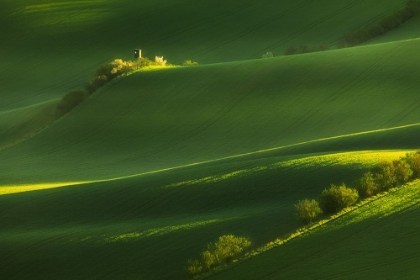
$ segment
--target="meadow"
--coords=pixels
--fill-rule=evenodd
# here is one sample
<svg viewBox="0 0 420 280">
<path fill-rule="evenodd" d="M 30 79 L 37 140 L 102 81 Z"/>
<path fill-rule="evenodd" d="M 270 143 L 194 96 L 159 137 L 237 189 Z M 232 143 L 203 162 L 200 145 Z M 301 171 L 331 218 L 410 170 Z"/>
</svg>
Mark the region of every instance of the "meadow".
<svg viewBox="0 0 420 280">
<path fill-rule="evenodd" d="M 289 56 L 281 55 L 289 45 L 335 44 L 347 33 L 376 21 L 405 5 L 405 1 L 352 0 L 338 1 L 246 1 L 241 3 L 213 1 L 133 1 L 129 0 L 51 1 L 5 0 L 0 5 L 1 43 L 0 166 L 0 279 L 186 279 L 184 268 L 189 258 L 197 258 L 205 245 L 226 234 L 244 236 L 252 240 L 251 250 L 288 235 L 303 225 L 294 214 L 294 203 L 305 197 L 315 198 L 330 184 L 350 184 L 380 161 L 396 159 L 420 147 L 419 54 L 418 18 L 409 21 L 398 29 L 358 47 Z M 358 208 L 285 244 L 211 275 L 208 279 L 304 279 L 309 277 L 336 279 L 368 279 L 375 275 L 394 278 L 418 275 L 416 245 L 419 182 L 415 182 Z M 179 64 L 190 58 L 200 65 L 143 69 L 115 79 L 58 120 L 53 117 L 54 109 L 63 95 L 84 85 L 99 66 L 116 58 L 131 59 L 133 48 L 142 48 L 145 57 L 163 56 L 171 63 Z M 265 60 L 260 57 L 268 50 L 276 56 Z"/>
</svg>

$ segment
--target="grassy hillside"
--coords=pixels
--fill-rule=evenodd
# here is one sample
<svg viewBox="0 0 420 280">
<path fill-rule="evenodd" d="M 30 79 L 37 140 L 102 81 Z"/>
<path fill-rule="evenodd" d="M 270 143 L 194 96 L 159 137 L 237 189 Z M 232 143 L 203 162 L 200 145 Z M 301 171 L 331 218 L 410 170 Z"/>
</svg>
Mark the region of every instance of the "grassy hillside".
<svg viewBox="0 0 420 280">
<path fill-rule="evenodd" d="M 273 1 L 275 0 L 228 2 L 219 0 L 203 1 L 179 0 L 142 1 L 122 0 L 118 1 L 100 0 L 79 1 L 47 0 L 37 3 L 27 0 L 12 1 L 6 0 L 0 3 L 0 18 L 2 43 L 0 49 L 0 57 L 2 64 L 0 71 L 0 80 L 2 95 L 1 110 L 15 109 L 61 96 L 67 92 L 83 85 L 86 80 L 97 66 L 118 57 L 131 59 L 133 48 L 142 48 L 145 56 L 163 55 L 172 63 L 179 63 L 187 59 L 193 59 L 203 63 L 209 63 L 258 58 L 267 50 L 280 55 L 290 45 L 333 43 L 349 32 L 404 6 L 406 0 L 364 0 L 349 0 L 333 2 L 325 0 L 315 2 L 306 0 L 292 1 Z"/>
<path fill-rule="evenodd" d="M 420 271 L 416 264 L 419 258 L 419 243 L 417 238 L 419 230 L 418 222 L 420 213 L 419 202 L 420 182 L 410 185 L 366 205 L 285 244 L 227 270 L 208 279 L 306 279 L 310 276 L 319 279 L 371 279 L 372 275 L 389 279 L 415 279 Z"/>
<path fill-rule="evenodd" d="M 402 155 L 405 151 L 373 151 L 329 155 L 292 157 L 262 157 L 258 160 L 249 158 L 225 161 L 125 179 L 23 193 L 0 195 L 0 221 L 2 225 L 0 236 L 0 270 L 6 279 L 73 279 L 78 277 L 112 279 L 184 279 L 183 268 L 188 258 L 196 257 L 203 246 L 223 234 L 231 233 L 250 237 L 254 246 L 259 246 L 297 228 L 300 224 L 293 212 L 293 204 L 304 195 L 314 197 L 331 182 L 351 182 L 352 178 L 359 175 L 381 159 L 392 159 Z"/>
<path fill-rule="evenodd" d="M 250 237 L 254 249 L 295 230 L 301 225 L 294 215 L 293 204 L 305 197 L 315 198 L 331 183 L 351 183 L 379 161 L 395 159 L 420 146 L 419 54 L 420 39 L 416 39 L 416 20 L 366 46 L 300 55 L 258 59 L 266 50 L 279 54 L 292 45 L 334 43 L 351 31 L 373 22 L 405 5 L 405 0 L 281 1 L 232 1 L 151 0 L 139 1 L 125 0 L 53 1 L 5 0 L 0 2 L 1 46 L 0 88 L 2 99 L 0 111 L 0 279 L 185 279 L 183 268 L 189 258 L 196 258 L 205 245 L 224 233 Z M 419 255 L 405 248 L 415 242 L 418 197 L 416 184 L 368 205 L 292 242 L 213 277 L 226 279 L 261 278 L 305 278 L 301 271 L 329 278 L 364 278 L 371 273 L 397 276 L 397 265 L 403 267 L 407 277 L 417 274 L 416 265 L 405 257 Z M 189 58 L 200 62 L 200 66 L 141 71 L 116 79 L 40 133 L 33 135 L 51 120 L 54 107 L 62 95 L 83 85 L 98 66 L 115 58 L 131 59 L 133 48 L 142 48 L 144 56 L 162 55 L 171 62 L 178 63 Z M 374 259 L 387 253 L 377 239 L 405 249 L 391 251 L 379 265 Z M 334 247 L 320 246 L 331 241 Z M 347 263 L 349 249 L 353 258 Z"/>
<path fill-rule="evenodd" d="M 119 80 L 106 87 L 47 130 L 19 146 L 3 151 L 0 155 L 0 161 L 3 166 L 1 184 L 36 183 L 95 180 L 135 174 L 205 161 L 323 138 L 366 131 L 419 123 L 416 109 L 420 106 L 418 94 L 419 58 L 417 54 L 420 40 L 412 40 L 342 50 L 261 60 L 184 68 L 175 68 L 159 71 L 140 72 Z"/>
<path fill-rule="evenodd" d="M 12 110 L 2 111 L 0 113 L 0 150 L 4 149 L 25 140 L 39 132 L 55 120 L 55 111 L 58 100 L 53 100 L 29 106 Z"/>
</svg>

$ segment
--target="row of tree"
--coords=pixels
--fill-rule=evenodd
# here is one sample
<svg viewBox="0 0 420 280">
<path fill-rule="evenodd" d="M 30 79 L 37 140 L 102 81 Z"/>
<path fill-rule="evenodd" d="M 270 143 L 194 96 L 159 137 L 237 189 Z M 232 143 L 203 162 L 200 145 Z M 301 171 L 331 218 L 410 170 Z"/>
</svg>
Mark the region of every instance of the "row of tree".
<svg viewBox="0 0 420 280">
<path fill-rule="evenodd" d="M 166 66 L 168 62 L 161 57 L 156 56 L 154 62 L 147 58 L 140 58 L 139 61 L 125 61 L 121 59 L 116 59 L 99 67 L 96 71 L 92 79 L 87 82 L 83 90 L 75 90 L 65 95 L 58 104 L 56 108 L 56 114 L 58 118 L 70 111 L 78 105 L 90 95 L 97 91 L 100 88 L 117 77 L 135 70 L 140 67 L 155 66 Z"/>
<path fill-rule="evenodd" d="M 367 198 L 375 195 L 412 180 L 420 178 L 420 150 L 412 153 L 408 153 L 402 158 L 389 162 L 383 162 L 377 165 L 373 170 L 366 173 L 354 183 L 355 188 L 348 188 L 344 183 L 341 186 L 331 185 L 329 189 L 324 189 L 319 199 L 308 199 L 300 200 L 295 206 L 296 213 L 299 218 L 305 225 L 313 221 L 322 214 L 333 214 L 338 212 L 345 208 L 355 204 L 361 198 Z"/>
<path fill-rule="evenodd" d="M 397 11 L 392 14 L 387 16 L 377 23 L 366 27 L 361 28 L 348 34 L 341 40 L 337 43 L 337 47 L 340 48 L 351 47 L 359 45 L 399 27 L 404 23 L 416 16 L 420 15 L 420 0 L 409 0 L 403 9 Z M 284 53 L 286 55 L 302 54 L 305 53 L 316 52 L 328 50 L 330 46 L 324 42 L 323 44 L 316 46 L 310 46 L 306 45 L 298 47 L 291 46 L 286 49 Z"/>
<path fill-rule="evenodd" d="M 243 252 L 245 248 L 249 247 L 251 244 L 250 240 L 244 237 L 239 237 L 232 235 L 224 235 L 219 237 L 215 243 L 208 243 L 206 248 L 201 254 L 200 259 L 193 260 L 191 259 L 187 262 L 186 271 L 189 278 L 194 278 L 199 275 L 203 273 L 207 272 L 220 266 L 232 262 L 239 254 Z"/>
<path fill-rule="evenodd" d="M 350 33 L 342 40 L 338 42 L 338 47 L 350 47 L 362 44 L 374 38 L 384 34 L 392 30 L 397 28 L 407 21 L 420 14 L 420 0 L 409 0 L 403 9 L 399 10 L 388 16 L 384 18 L 379 22 L 364 28 L 361 28 L 355 31 Z"/>
</svg>

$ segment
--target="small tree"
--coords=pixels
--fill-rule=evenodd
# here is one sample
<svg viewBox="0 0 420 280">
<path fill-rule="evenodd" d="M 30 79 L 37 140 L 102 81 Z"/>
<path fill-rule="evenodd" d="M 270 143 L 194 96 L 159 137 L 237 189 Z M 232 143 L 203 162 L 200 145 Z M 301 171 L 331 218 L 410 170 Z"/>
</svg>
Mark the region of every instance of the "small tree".
<svg viewBox="0 0 420 280">
<path fill-rule="evenodd" d="M 403 160 L 394 160 L 393 162 L 393 166 L 395 171 L 395 175 L 397 184 L 403 184 L 409 180 L 413 174 L 413 172 L 411 169 L 409 164 Z"/>
<path fill-rule="evenodd" d="M 420 149 L 419 151 L 412 153 L 407 153 L 405 157 L 403 159 L 410 167 L 413 173 L 412 176 L 415 179 L 420 178 Z"/>
<path fill-rule="evenodd" d="M 198 65 L 198 62 L 195 62 L 191 60 L 187 60 L 185 61 L 184 61 L 182 65 L 185 66 L 194 66 Z"/>
<path fill-rule="evenodd" d="M 379 191 L 379 187 L 377 183 L 376 179 L 373 173 L 369 172 L 367 172 L 361 177 L 357 183 L 357 187 L 356 188 L 358 192 L 361 197 L 369 197 L 374 195 L 378 193 Z"/>
<path fill-rule="evenodd" d="M 296 214 L 301 221 L 305 224 L 307 224 L 311 222 L 322 213 L 322 211 L 317 201 L 313 199 L 312 200 L 308 199 L 303 199 L 305 200 L 300 200 L 295 206 Z"/>
<path fill-rule="evenodd" d="M 271 52 L 268 51 L 262 55 L 262 58 L 270 58 L 274 57 L 274 54 Z"/>
<path fill-rule="evenodd" d="M 118 76 L 123 74 L 127 74 L 128 72 L 133 71 L 136 67 L 136 63 L 135 63 L 131 61 L 124 61 L 121 59 L 116 59 L 112 62 L 111 63 L 112 68 L 111 70 L 111 74 Z"/>
<path fill-rule="evenodd" d="M 185 269 L 188 276 L 188 277 L 192 279 L 193 278 L 197 275 L 201 273 L 203 269 L 201 263 L 197 260 L 193 260 L 189 259 L 187 265 Z"/>
<path fill-rule="evenodd" d="M 287 48 L 284 53 L 286 55 L 291 55 L 296 54 L 298 53 L 298 49 L 296 47 L 292 46 L 291 46 Z"/>
<path fill-rule="evenodd" d="M 155 64 L 158 65 L 162 66 L 166 66 L 167 60 L 164 60 L 163 57 L 155 56 Z"/>
<path fill-rule="evenodd" d="M 377 168 L 376 176 L 376 180 L 380 191 L 385 191 L 395 186 L 397 182 L 397 180 L 394 166 L 392 162 L 384 161 L 379 164 Z"/>
<path fill-rule="evenodd" d="M 188 260 L 186 268 L 186 272 L 190 277 L 194 277 L 203 271 L 208 271 L 222 264 L 232 262 L 236 256 L 243 252 L 243 250 L 251 245 L 251 243 L 248 238 L 233 236 L 235 235 L 224 235 L 219 237 L 215 243 L 207 243 L 207 249 L 201 253 L 201 261 L 197 260 Z"/>
<path fill-rule="evenodd" d="M 348 188 L 343 183 L 340 187 L 332 184 L 329 189 L 324 189 L 321 195 L 320 202 L 322 210 L 326 213 L 335 213 L 343 209 L 352 205 L 358 200 L 359 196 L 357 190 Z"/>
<path fill-rule="evenodd" d="M 108 81 L 108 79 L 106 75 L 99 75 L 101 76 L 96 76 L 94 77 L 86 84 L 85 89 L 88 94 L 91 94 L 98 90 L 101 87 L 105 85 Z"/>
<path fill-rule="evenodd" d="M 86 98 L 86 94 L 85 91 L 81 90 L 77 90 L 69 93 L 65 95 L 57 105 L 56 109 L 58 117 L 59 116 L 61 116 L 65 114 L 70 111 L 80 103 Z"/>
</svg>

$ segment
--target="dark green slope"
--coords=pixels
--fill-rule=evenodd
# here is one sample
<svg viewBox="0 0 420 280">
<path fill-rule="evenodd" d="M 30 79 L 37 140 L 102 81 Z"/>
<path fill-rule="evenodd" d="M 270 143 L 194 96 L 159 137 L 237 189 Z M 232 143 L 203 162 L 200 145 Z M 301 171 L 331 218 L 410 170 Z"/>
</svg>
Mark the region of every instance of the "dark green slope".
<svg viewBox="0 0 420 280">
<path fill-rule="evenodd" d="M 375 279 L 379 278 L 390 279 L 416 279 L 420 272 L 418 265 L 420 243 L 418 239 L 420 213 L 419 202 L 419 181 L 408 187 L 405 187 L 355 210 L 285 244 L 220 273 L 208 279 L 336 279 Z"/>
<path fill-rule="evenodd" d="M 106 87 L 47 130 L 19 146 L 3 151 L 0 155 L 0 160 L 5 166 L 2 172 L 2 182 L 7 184 L 104 179 L 174 167 L 323 138 L 418 123 L 420 119 L 417 113 L 420 102 L 418 94 L 418 55 L 419 39 L 336 51 L 263 60 L 135 73 Z"/>
<path fill-rule="evenodd" d="M 405 4 L 405 0 L 390 0 L 384 1 L 374 0 L 316 1 L 303 0 L 295 1 L 275 1 L 271 0 L 255 1 L 228 2 L 219 0 L 203 1 L 179 0 L 144 1 L 122 0 L 116 2 L 107 0 L 73 1 L 49 0 L 35 3 L 27 0 L 14 1 L 6 0 L 0 3 L 0 23 L 2 27 L 1 35 L 0 58 L 2 65 L 0 72 L 0 79 L 2 99 L 0 110 L 6 110 L 30 105 L 58 97 L 75 88 L 82 87 L 93 71 L 98 65 L 116 58 L 131 59 L 133 48 L 142 48 L 144 55 L 153 59 L 155 55 L 162 55 L 172 63 L 179 63 L 187 59 L 193 59 L 203 63 L 210 63 L 258 58 L 267 51 L 271 51 L 280 56 L 288 46 L 308 44 L 333 43 L 351 31 L 392 12 Z"/>
</svg>

